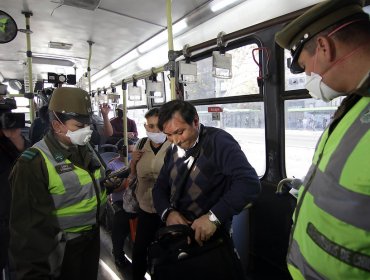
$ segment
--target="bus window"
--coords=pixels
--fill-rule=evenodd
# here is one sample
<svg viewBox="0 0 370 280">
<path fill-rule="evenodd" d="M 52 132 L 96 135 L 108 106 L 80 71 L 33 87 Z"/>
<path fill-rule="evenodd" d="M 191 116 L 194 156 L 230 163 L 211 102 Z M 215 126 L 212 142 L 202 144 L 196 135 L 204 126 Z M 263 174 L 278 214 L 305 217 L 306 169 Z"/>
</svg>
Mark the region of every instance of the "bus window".
<svg viewBox="0 0 370 280">
<path fill-rule="evenodd" d="M 301 178 L 306 175 L 311 163 L 315 148 L 319 138 L 332 119 L 334 113 L 344 97 L 339 97 L 328 103 L 326 103 L 320 100 L 310 99 L 303 99 L 289 100 L 285 101 L 285 147 L 286 169 L 286 173 L 288 177 L 292 177 Z"/>
<path fill-rule="evenodd" d="M 200 119 L 201 123 L 206 126 L 211 126 L 220 128 L 231 134 L 239 144 L 246 155 L 250 163 L 255 169 L 259 176 L 263 176 L 266 168 L 265 133 L 265 126 L 263 102 L 254 102 L 252 103 L 240 103 L 216 105 L 202 105 L 196 106 Z M 216 109 L 222 108 L 222 112 L 208 112 Z"/>
<path fill-rule="evenodd" d="M 138 135 L 139 138 L 146 137 L 146 131 L 144 125 L 145 121 L 146 121 L 145 117 L 145 113 L 149 110 L 146 108 L 143 108 L 139 109 L 132 109 L 128 110 L 127 115 L 129 118 L 135 121 L 137 127 Z"/>
<path fill-rule="evenodd" d="M 194 100 L 224 97 L 258 94 L 260 93 L 256 80 L 259 74 L 258 66 L 254 62 L 252 56 L 252 50 L 258 47 L 257 44 L 250 44 L 226 52 L 231 54 L 233 62 L 232 65 L 232 71 L 233 75 L 231 79 L 215 79 L 212 75 L 212 57 L 209 57 L 196 62 L 197 64 L 197 82 L 193 84 L 188 84 L 184 85 L 184 100 Z"/>
</svg>

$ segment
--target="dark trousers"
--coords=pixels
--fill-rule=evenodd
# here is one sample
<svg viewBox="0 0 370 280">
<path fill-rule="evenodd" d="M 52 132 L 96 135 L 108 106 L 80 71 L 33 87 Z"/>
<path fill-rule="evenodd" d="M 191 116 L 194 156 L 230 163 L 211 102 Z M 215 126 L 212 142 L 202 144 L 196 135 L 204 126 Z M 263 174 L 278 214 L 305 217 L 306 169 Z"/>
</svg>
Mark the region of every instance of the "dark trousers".
<svg viewBox="0 0 370 280">
<path fill-rule="evenodd" d="M 133 261 L 132 265 L 133 271 L 133 280 L 143 280 L 145 274 L 147 270 L 147 250 L 149 246 L 154 239 L 155 234 L 161 225 L 161 221 L 159 215 L 155 213 L 148 213 L 141 210 L 138 216 L 138 222 L 137 226 L 136 237 L 133 249 Z"/>
<path fill-rule="evenodd" d="M 113 208 L 115 212 L 113 217 L 112 236 L 113 254 L 116 261 L 122 262 L 125 258 L 124 247 L 124 243 L 126 238 L 130 232 L 129 219 L 133 218 L 133 214 L 129 214 L 122 209 L 122 205 L 123 201 L 116 201 Z"/>
<path fill-rule="evenodd" d="M 62 280 L 74 280 L 87 279 L 92 280 L 97 278 L 99 264 L 100 244 L 100 233 L 98 227 L 93 230 L 87 233 L 68 241 L 67 242 L 64 257 L 63 259 L 61 275 L 59 279 Z"/>
<path fill-rule="evenodd" d="M 8 221 L 6 220 L 0 220 L 0 279 L 4 279 L 2 278 L 3 272 L 3 268 L 8 276 L 9 269 L 8 264 L 8 257 L 9 237 L 9 232 Z"/>
</svg>

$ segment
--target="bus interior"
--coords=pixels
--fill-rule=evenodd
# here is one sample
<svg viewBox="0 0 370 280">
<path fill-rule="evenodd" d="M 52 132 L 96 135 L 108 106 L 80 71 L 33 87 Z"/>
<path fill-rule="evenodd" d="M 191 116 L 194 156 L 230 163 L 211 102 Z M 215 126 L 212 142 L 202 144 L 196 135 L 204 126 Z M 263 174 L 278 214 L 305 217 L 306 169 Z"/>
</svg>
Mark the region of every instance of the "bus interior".
<svg viewBox="0 0 370 280">
<path fill-rule="evenodd" d="M 277 191 L 279 182 L 285 178 L 303 178 L 309 168 L 317 141 L 340 103 L 341 97 L 327 103 L 311 98 L 304 87 L 305 74 L 291 75 L 288 66 L 291 56 L 274 42 L 275 33 L 320 0 L 273 1 L 267 0 L 198 0 L 194 1 L 168 0 L 147 1 L 143 0 L 1 0 L 0 7 L 0 82 L 6 86 L 10 96 L 16 99 L 18 108 L 12 111 L 26 114 L 25 136 L 39 108 L 47 103 L 53 88 L 60 86 L 80 87 L 90 93 L 94 110 L 99 114 L 98 105 L 107 102 L 111 107 L 110 117 L 114 117 L 117 104 L 126 104 L 128 117 L 136 121 L 140 138 L 145 136 L 144 115 L 149 108 L 158 107 L 170 100 L 178 98 L 188 101 L 195 105 L 202 124 L 224 129 L 236 139 L 260 178 L 262 191 L 257 201 L 247 207 L 233 220 L 234 241 L 248 279 L 291 279 L 286 266 L 286 256 L 293 213 L 297 199 L 287 191 Z M 108 269 L 111 261 L 102 259 L 102 269 Z M 366 0 L 364 10 L 370 14 L 370 1 Z M 130 279 L 118 274 L 117 278 L 101 278 L 106 279 Z"/>
</svg>

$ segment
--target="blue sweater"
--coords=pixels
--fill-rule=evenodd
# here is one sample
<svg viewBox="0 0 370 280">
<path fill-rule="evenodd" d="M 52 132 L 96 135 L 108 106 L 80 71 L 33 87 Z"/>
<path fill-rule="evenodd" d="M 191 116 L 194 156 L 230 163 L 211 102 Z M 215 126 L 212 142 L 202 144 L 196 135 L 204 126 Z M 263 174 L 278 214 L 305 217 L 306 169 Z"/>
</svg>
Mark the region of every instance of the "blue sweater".
<svg viewBox="0 0 370 280">
<path fill-rule="evenodd" d="M 244 153 L 234 138 L 229 134 L 221 129 L 210 127 L 205 127 L 201 124 L 200 136 L 198 144 L 194 147 L 186 152 L 173 144 L 168 150 L 160 173 L 153 190 L 153 195 L 154 205 L 158 213 L 162 214 L 164 210 L 171 206 L 171 197 L 174 194 L 176 186 L 180 185 L 179 180 L 182 174 L 188 170 L 187 164 L 190 157 L 194 155 L 196 150 L 200 148 L 200 153 L 184 186 L 180 197 L 176 204 L 176 210 L 183 214 L 188 220 L 193 220 L 205 214 L 210 210 L 215 214 L 222 224 L 229 226 L 233 216 L 237 214 L 250 202 L 257 198 L 260 191 L 260 181 L 254 169 L 249 163 Z"/>
</svg>

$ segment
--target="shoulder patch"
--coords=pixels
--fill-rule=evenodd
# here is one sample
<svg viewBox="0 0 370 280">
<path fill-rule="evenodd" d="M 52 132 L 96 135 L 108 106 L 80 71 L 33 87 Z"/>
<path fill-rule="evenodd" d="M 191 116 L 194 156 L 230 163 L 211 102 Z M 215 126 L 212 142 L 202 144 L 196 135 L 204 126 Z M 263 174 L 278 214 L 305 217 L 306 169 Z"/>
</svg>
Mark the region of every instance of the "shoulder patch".
<svg viewBox="0 0 370 280">
<path fill-rule="evenodd" d="M 36 149 L 29 149 L 25 150 L 21 155 L 20 158 L 24 159 L 22 160 L 30 161 L 36 157 L 39 153 L 40 152 Z"/>
</svg>

